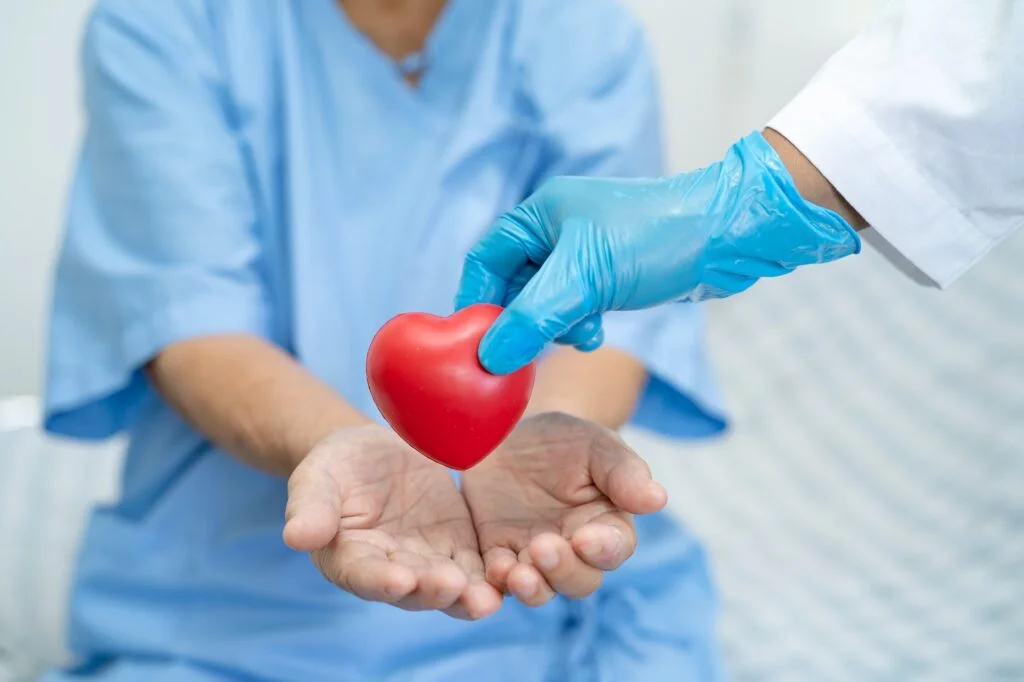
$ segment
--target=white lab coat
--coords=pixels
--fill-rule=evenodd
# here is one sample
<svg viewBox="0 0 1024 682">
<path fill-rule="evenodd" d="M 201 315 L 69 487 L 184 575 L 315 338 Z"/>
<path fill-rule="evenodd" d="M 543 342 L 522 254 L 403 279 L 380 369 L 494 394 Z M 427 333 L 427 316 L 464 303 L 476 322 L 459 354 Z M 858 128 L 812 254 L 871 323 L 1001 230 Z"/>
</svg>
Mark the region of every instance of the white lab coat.
<svg viewBox="0 0 1024 682">
<path fill-rule="evenodd" d="M 936 285 L 946 287 L 1000 241 L 1024 224 L 1024 0 L 904 0 L 891 3 L 869 26 L 825 64 L 804 90 L 769 123 L 799 148 L 888 243 Z"/>
</svg>

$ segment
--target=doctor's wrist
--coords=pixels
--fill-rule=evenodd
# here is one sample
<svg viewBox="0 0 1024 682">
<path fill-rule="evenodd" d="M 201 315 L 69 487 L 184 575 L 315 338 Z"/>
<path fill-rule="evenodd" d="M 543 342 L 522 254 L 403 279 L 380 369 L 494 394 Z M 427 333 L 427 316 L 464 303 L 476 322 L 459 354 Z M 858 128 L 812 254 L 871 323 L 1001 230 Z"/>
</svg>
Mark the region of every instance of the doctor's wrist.
<svg viewBox="0 0 1024 682">
<path fill-rule="evenodd" d="M 771 128 L 766 128 L 763 132 L 764 138 L 780 158 L 792 177 L 798 192 L 805 201 L 833 211 L 838 214 L 857 231 L 867 227 L 867 223 L 814 165 L 785 137 Z"/>
</svg>

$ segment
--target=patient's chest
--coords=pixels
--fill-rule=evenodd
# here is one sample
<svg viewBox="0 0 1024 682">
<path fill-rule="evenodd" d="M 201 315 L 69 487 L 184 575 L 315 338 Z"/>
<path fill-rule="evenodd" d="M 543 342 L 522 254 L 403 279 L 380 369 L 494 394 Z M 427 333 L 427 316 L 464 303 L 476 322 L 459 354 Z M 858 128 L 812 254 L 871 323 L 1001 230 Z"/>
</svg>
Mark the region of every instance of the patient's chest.
<svg viewBox="0 0 1024 682">
<path fill-rule="evenodd" d="M 449 40 L 451 56 L 426 74 L 415 91 L 324 9 L 332 5 L 318 1 L 291 4 L 263 34 L 270 53 L 248 63 L 237 55 L 228 80 L 240 151 L 248 169 L 256 218 L 253 228 L 263 242 L 263 268 L 277 341 L 293 349 L 312 370 L 360 403 L 364 386 L 362 364 L 372 334 L 392 315 L 411 310 L 449 313 L 464 255 L 477 236 L 500 214 L 522 199 L 542 172 L 541 137 L 502 56 L 505 34 L 493 8 L 481 3 L 461 3 L 464 23 L 480 28 Z M 245 53 L 258 54 L 260 45 L 249 45 Z"/>
</svg>

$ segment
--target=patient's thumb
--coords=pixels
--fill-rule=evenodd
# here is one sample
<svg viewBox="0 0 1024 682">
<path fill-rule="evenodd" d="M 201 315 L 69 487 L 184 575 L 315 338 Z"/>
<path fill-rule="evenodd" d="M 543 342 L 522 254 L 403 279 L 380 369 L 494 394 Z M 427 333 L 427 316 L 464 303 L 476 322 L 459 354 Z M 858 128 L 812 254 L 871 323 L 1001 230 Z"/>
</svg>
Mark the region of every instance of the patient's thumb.
<svg viewBox="0 0 1024 682">
<path fill-rule="evenodd" d="M 289 479 L 289 494 L 285 514 L 286 521 L 283 533 L 284 542 L 291 548 L 297 551 L 307 552 L 322 548 L 330 543 L 338 533 L 338 521 L 342 513 L 342 501 L 339 493 L 330 481 L 322 480 L 322 473 L 313 468 L 300 465 Z"/>
</svg>

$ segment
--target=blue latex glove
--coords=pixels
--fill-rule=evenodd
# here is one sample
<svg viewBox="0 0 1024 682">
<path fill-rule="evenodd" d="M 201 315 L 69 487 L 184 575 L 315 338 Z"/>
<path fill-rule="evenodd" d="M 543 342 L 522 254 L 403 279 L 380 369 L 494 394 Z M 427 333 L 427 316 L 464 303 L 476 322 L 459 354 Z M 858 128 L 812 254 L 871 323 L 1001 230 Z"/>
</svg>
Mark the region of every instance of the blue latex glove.
<svg viewBox="0 0 1024 682">
<path fill-rule="evenodd" d="M 509 213 L 503 215 L 467 255 L 455 307 L 459 308 L 483 301 L 507 306 L 483 340 L 479 351 L 481 363 L 494 374 L 510 373 L 534 359 L 551 340 L 572 344 L 585 350 L 601 345 L 600 313 L 610 310 L 634 310 L 680 300 L 696 301 L 729 296 L 749 288 L 758 278 L 784 275 L 801 265 L 828 262 L 860 251 L 860 241 L 854 229 L 837 214 L 802 200 L 781 159 L 760 133 L 751 134 L 731 147 L 722 161 L 697 171 L 660 179 L 610 179 L 566 177 L 553 179 Z"/>
</svg>

